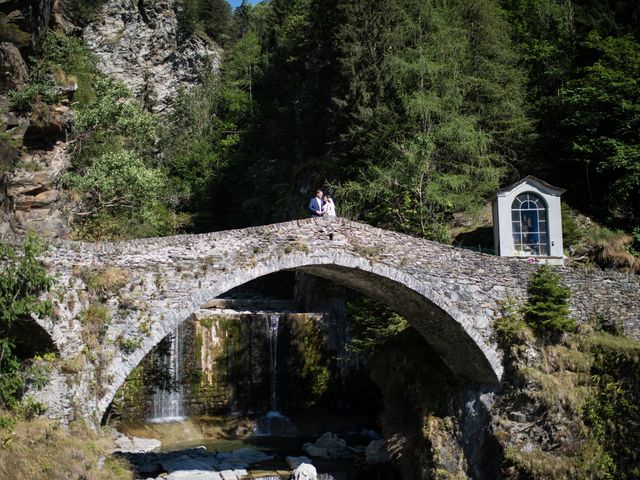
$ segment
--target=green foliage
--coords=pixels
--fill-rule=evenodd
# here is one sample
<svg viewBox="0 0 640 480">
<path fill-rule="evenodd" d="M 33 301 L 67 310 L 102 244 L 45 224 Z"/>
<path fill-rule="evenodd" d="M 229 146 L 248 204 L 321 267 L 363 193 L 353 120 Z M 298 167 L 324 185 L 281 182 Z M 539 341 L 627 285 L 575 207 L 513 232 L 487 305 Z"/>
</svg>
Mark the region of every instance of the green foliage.
<svg viewBox="0 0 640 480">
<path fill-rule="evenodd" d="M 577 212 L 567 204 L 563 202 L 561 206 L 562 236 L 563 234 L 563 244 L 566 250 L 571 246 L 578 244 L 583 239 L 583 233 L 580 226 L 576 220 Z"/>
<path fill-rule="evenodd" d="M 633 241 L 628 247 L 628 251 L 635 256 L 640 257 L 640 227 L 636 227 L 633 231 Z"/>
<path fill-rule="evenodd" d="M 350 349 L 367 357 L 373 355 L 387 341 L 408 327 L 407 321 L 384 305 L 368 297 L 362 297 L 347 304 L 347 312 L 350 323 L 350 331 L 352 338 L 350 345 Z"/>
<path fill-rule="evenodd" d="M 75 125 L 73 168 L 64 178 L 66 186 L 76 192 L 82 209 L 76 216 L 75 233 L 78 238 L 96 240 L 158 236 L 173 233 L 182 221 L 182 217 L 174 215 L 174 209 L 184 195 L 180 188 L 169 190 L 166 170 L 158 162 L 156 145 L 157 135 L 157 120 L 152 114 L 144 112 L 132 98 L 130 90 L 122 83 L 97 75 L 92 83 L 94 98 L 79 109 Z"/>
<path fill-rule="evenodd" d="M 53 280 L 48 276 L 45 268 L 38 258 L 44 247 L 37 237 L 29 235 L 20 249 L 4 244 L 0 245 L 0 262 L 2 269 L 0 276 L 0 407 L 18 407 L 20 397 L 31 378 L 37 377 L 38 383 L 42 384 L 43 380 L 37 368 L 30 368 L 14 354 L 15 341 L 11 335 L 11 328 L 14 323 L 31 315 L 44 316 L 51 314 L 51 304 L 49 300 L 43 301 L 39 299 L 40 294 L 49 290 Z"/>
<path fill-rule="evenodd" d="M 585 40 L 585 47 L 597 52 L 595 62 L 581 70 L 580 77 L 568 82 L 561 92 L 561 97 L 567 106 L 567 118 L 563 121 L 572 138 L 572 153 L 577 160 L 591 166 L 597 180 L 606 182 L 607 188 L 603 193 L 609 212 L 620 217 L 633 217 L 640 205 L 640 141 L 636 132 L 640 129 L 640 51 L 640 44 L 630 35 L 619 37 L 602 37 L 595 31 L 589 34 Z"/>
<path fill-rule="evenodd" d="M 515 59 L 499 13 L 491 2 L 481 2 L 470 8 L 466 2 L 450 2 L 446 3 L 405 1 L 397 12 L 397 22 L 393 28 L 395 53 L 387 59 L 393 72 L 389 79 L 393 86 L 404 124 L 396 120 L 394 149 L 385 151 L 383 159 L 368 164 L 364 174 L 345 184 L 338 191 L 348 212 L 367 211 L 365 218 L 386 226 L 445 241 L 446 224 L 454 212 L 477 212 L 489 195 L 498 188 L 507 149 L 517 145 L 527 131 L 528 126 L 523 107 L 522 76 L 515 66 Z"/>
<path fill-rule="evenodd" d="M 186 34 L 193 33 L 205 34 L 223 46 L 227 46 L 232 40 L 232 34 L 234 26 L 231 5 L 225 0 L 181 0 L 181 9 L 178 16 L 179 21 L 182 28 Z"/>
<path fill-rule="evenodd" d="M 591 379 L 596 392 L 585 408 L 585 419 L 598 441 L 604 448 L 614 463 L 615 478 L 624 480 L 640 478 L 640 454 L 637 448 L 640 443 L 640 344 L 630 339 L 622 338 L 600 332 L 587 343 L 594 356 Z"/>
<path fill-rule="evenodd" d="M 10 21 L 5 13 L 0 13 L 0 41 L 12 43 L 19 47 L 27 46 L 31 40 L 31 35 L 28 33 L 23 31 L 14 23 Z"/>
<path fill-rule="evenodd" d="M 502 305 L 501 312 L 501 316 L 495 321 L 494 326 L 498 339 L 502 342 L 503 346 L 508 346 L 523 342 L 527 340 L 531 340 L 533 336 L 531 330 L 524 317 L 522 310 L 513 299 L 509 298 Z"/>
<path fill-rule="evenodd" d="M 30 60 L 30 70 L 28 83 L 23 89 L 10 92 L 9 97 L 9 110 L 25 113 L 30 111 L 38 100 L 50 104 L 54 104 L 60 101 L 62 94 L 60 88 L 76 83 L 78 88 L 74 95 L 74 99 L 82 106 L 91 100 L 94 94 L 91 82 L 96 75 L 95 59 L 81 39 L 66 35 L 61 32 L 49 32 Z"/>
<path fill-rule="evenodd" d="M 528 73 L 528 103 L 535 122 L 537 135 L 527 153 L 516 163 L 522 172 L 543 175 L 550 181 L 568 188 L 567 199 L 574 205 L 605 221 L 637 225 L 637 219 L 633 212 L 638 210 L 638 149 L 637 124 L 640 46 L 637 27 L 638 7 L 634 2 L 563 2 L 555 0 L 506 0 L 502 3 L 507 14 L 523 65 Z"/>
<path fill-rule="evenodd" d="M 124 83 L 104 77 L 97 77 L 93 84 L 95 98 L 79 110 L 75 125 L 76 134 L 81 141 L 75 153 L 74 164 L 75 168 L 83 168 L 94 157 L 104 153 L 117 151 L 123 148 L 132 150 L 141 155 L 150 153 L 156 138 L 156 121 L 152 114 L 144 112 L 132 98 L 131 92 Z"/>
<path fill-rule="evenodd" d="M 316 403 L 328 390 L 331 377 L 331 373 L 329 369 L 327 354 L 324 347 L 325 341 L 320 330 L 310 322 L 305 327 L 301 355 L 301 366 L 299 374 L 302 385 L 302 391 L 300 396 L 303 402 L 309 405 Z"/>
<path fill-rule="evenodd" d="M 531 277 L 528 287 L 528 297 L 527 302 L 523 308 L 526 322 L 537 332 L 544 332 L 555 334 L 573 331 L 576 327 L 575 320 L 571 318 L 568 303 L 570 295 L 570 290 L 561 284 L 559 275 L 549 265 L 541 265 Z"/>
<path fill-rule="evenodd" d="M 140 347 L 142 343 L 140 339 L 126 338 L 123 336 L 118 336 L 116 340 L 118 345 L 126 354 L 130 354 Z"/>
<path fill-rule="evenodd" d="M 172 229 L 171 217 L 166 205 L 167 180 L 163 170 L 147 167 L 139 156 L 129 150 L 115 153 L 106 153 L 99 157 L 85 170 L 83 175 L 71 172 L 65 176 L 65 181 L 69 187 L 83 193 L 81 229 L 87 236 L 106 238 L 122 238 L 140 236 L 156 236 L 170 233 Z"/>
<path fill-rule="evenodd" d="M 209 230 L 212 222 L 216 221 L 217 203 L 212 197 L 214 186 L 224 183 L 222 176 L 239 145 L 242 126 L 251 120 L 255 106 L 252 90 L 257 79 L 261 77 L 263 61 L 257 36 L 254 32 L 247 32 L 231 51 L 225 53 L 221 75 L 208 75 L 203 78 L 201 84 L 180 95 L 173 111 L 161 134 L 160 144 L 166 159 L 165 164 L 175 190 L 184 201 L 180 208 L 194 215 L 193 223 L 196 230 Z"/>
</svg>

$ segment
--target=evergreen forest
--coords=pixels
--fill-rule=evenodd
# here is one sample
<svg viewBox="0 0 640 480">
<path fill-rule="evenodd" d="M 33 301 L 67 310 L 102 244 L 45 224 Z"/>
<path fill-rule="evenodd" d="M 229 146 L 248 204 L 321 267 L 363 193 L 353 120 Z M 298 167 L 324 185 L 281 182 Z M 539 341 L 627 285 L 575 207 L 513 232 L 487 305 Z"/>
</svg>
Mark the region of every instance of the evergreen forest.
<svg viewBox="0 0 640 480">
<path fill-rule="evenodd" d="M 452 241 L 459 215 L 476 218 L 492 193 L 502 186 L 530 174 L 567 189 L 565 200 L 572 207 L 612 229 L 635 233 L 638 248 L 640 176 L 640 5 L 632 1 L 486 0 L 473 1 L 367 0 L 324 2 L 312 0 L 273 0 L 252 6 L 246 1 L 215 28 L 205 16 L 190 25 L 208 32 L 224 31 L 225 56 L 220 77 L 204 78 L 199 89 L 183 96 L 162 137 L 168 175 L 184 186 L 185 195 L 177 209 L 189 214 L 193 229 L 208 230 L 267 223 L 305 216 L 306 202 L 320 186 L 336 195 L 339 214 L 384 227 L 443 241 Z M 222 2 L 188 0 L 187 11 Z"/>
</svg>

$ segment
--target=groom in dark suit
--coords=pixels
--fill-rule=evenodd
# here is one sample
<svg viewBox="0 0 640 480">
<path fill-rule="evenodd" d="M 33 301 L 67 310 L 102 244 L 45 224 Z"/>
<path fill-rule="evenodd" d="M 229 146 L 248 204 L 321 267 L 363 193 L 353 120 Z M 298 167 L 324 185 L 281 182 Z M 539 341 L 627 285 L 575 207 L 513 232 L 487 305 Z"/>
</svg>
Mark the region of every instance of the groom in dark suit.
<svg viewBox="0 0 640 480">
<path fill-rule="evenodd" d="M 311 212 L 312 217 L 321 217 L 323 214 L 322 210 L 323 206 L 323 199 L 322 201 L 323 194 L 322 190 L 317 190 L 316 196 L 311 199 L 309 203 L 308 208 Z"/>
</svg>

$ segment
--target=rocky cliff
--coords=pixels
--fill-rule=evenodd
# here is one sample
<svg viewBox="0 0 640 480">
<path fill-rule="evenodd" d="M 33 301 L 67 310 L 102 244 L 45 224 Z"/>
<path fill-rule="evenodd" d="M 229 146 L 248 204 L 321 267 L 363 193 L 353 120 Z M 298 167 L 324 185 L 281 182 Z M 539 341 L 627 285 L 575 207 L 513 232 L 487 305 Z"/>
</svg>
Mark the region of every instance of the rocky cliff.
<svg viewBox="0 0 640 480">
<path fill-rule="evenodd" d="M 206 37 L 193 34 L 183 39 L 178 19 L 179 5 L 175 0 L 152 1 L 146 0 L 109 0 L 103 7 L 98 20 L 90 24 L 84 29 L 83 36 L 90 49 L 99 58 L 98 67 L 103 73 L 125 82 L 150 110 L 156 113 L 163 113 L 169 111 L 179 92 L 188 89 L 197 82 L 200 75 L 217 71 L 220 65 L 221 49 Z"/>
<path fill-rule="evenodd" d="M 73 117 L 75 81 L 52 79 L 52 83 L 58 85 L 54 102 L 33 98 L 28 108 L 15 109 L 10 96 L 29 90 L 29 56 L 33 55 L 49 29 L 59 29 L 70 35 L 81 35 L 97 60 L 97 68 L 103 73 L 123 81 L 149 110 L 159 114 L 169 112 L 180 91 L 187 90 L 198 82 L 201 74 L 214 73 L 219 69 L 221 49 L 207 38 L 181 32 L 178 17 L 180 12 L 178 1 L 108 0 L 89 17 L 81 15 L 71 0 L 40 0 L 31 2 L 2 0 L 0 4 L 0 238 L 7 239 L 30 230 L 45 238 L 68 237 L 71 233 L 70 221 L 73 217 L 73 206 L 61 186 L 61 177 L 71 164 L 71 147 L 73 140 Z"/>
</svg>

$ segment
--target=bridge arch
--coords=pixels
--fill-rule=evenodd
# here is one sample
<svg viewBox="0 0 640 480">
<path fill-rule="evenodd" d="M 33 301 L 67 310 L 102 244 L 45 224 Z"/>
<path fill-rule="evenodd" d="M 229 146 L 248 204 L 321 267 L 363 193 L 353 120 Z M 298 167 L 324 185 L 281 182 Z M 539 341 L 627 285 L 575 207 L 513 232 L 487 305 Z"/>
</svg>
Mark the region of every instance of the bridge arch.
<svg viewBox="0 0 640 480">
<path fill-rule="evenodd" d="M 61 289 L 53 298 L 54 315 L 37 321 L 51 336 L 63 361 L 83 356 L 87 349 L 83 336 L 82 313 L 91 305 L 90 286 L 81 273 L 115 268 L 126 272 L 127 283 L 117 291 L 102 295 L 100 299 L 113 315 L 103 339 L 105 363 L 87 362 L 75 374 L 57 368 L 48 387 L 34 395 L 49 406 L 49 417 L 69 420 L 77 414 L 98 421 L 127 376 L 152 348 L 207 302 L 238 286 L 260 277 L 283 270 L 298 270 L 329 279 L 378 299 L 406 317 L 454 372 L 476 382 L 491 383 L 501 380 L 502 368 L 492 323 L 499 315 L 502 301 L 510 297 L 522 303 L 527 297 L 526 286 L 535 266 L 512 259 L 481 254 L 334 217 L 293 221 L 271 225 L 197 235 L 186 235 L 109 243 L 55 242 L 43 258 Z M 607 272 L 591 272 L 566 267 L 558 269 L 564 282 L 572 291 L 571 306 L 577 320 L 581 322 L 594 318 L 616 319 L 631 336 L 640 337 L 640 282 L 636 276 Z M 124 338 L 140 345 L 134 351 L 118 349 L 118 339 Z"/>
<path fill-rule="evenodd" d="M 162 320 L 157 330 L 143 342 L 140 348 L 128 356 L 117 359 L 113 369 L 112 380 L 96 406 L 96 414 L 102 416 L 129 374 L 153 348 L 183 322 L 192 316 L 199 307 L 233 289 L 261 277 L 281 271 L 301 271 L 330 280 L 380 301 L 404 316 L 438 354 L 453 372 L 475 383 L 490 384 L 498 382 L 502 374 L 501 360 L 495 347 L 487 342 L 476 328 L 477 319 L 457 308 L 455 302 L 433 285 L 426 283 L 407 272 L 353 253 L 351 252 L 295 252 L 284 256 L 274 255 L 261 261 L 253 267 L 237 269 L 217 277 L 214 286 L 207 286 L 191 292 L 186 300 L 180 305 L 175 304 L 169 309 L 155 313 Z M 180 289 L 176 284 L 173 288 Z"/>
</svg>

